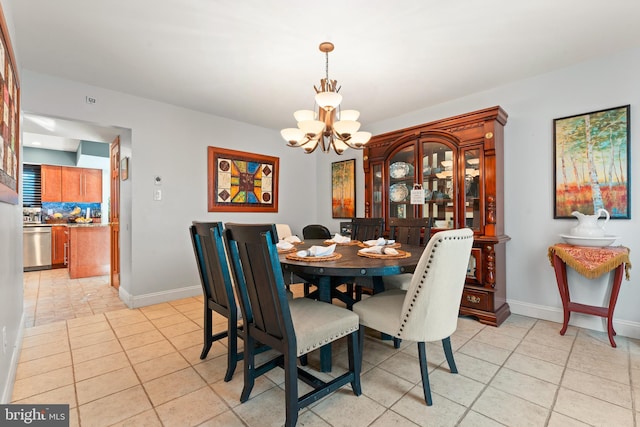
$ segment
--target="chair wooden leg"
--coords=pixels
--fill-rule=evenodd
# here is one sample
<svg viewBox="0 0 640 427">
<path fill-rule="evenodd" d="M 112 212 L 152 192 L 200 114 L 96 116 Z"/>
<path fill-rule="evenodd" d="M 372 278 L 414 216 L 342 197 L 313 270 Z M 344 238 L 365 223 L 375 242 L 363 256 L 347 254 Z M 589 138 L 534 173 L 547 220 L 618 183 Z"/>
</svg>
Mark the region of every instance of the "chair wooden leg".
<svg viewBox="0 0 640 427">
<path fill-rule="evenodd" d="M 204 333 L 203 348 L 199 359 L 205 359 L 212 345 L 213 340 L 212 337 L 212 312 L 207 306 L 207 302 L 205 298 L 204 307 Z"/>
<path fill-rule="evenodd" d="M 455 374 L 458 373 L 457 366 L 456 366 L 452 350 L 450 339 L 450 337 L 447 337 L 442 340 L 443 349 L 449 366 L 450 368 L 450 372 Z"/>
<path fill-rule="evenodd" d="M 360 366 L 362 366 L 363 357 L 364 349 L 365 326 L 361 325 L 360 324 L 359 331 L 359 339 L 360 359 Z"/>
<path fill-rule="evenodd" d="M 255 340 L 251 337 L 245 328 L 244 345 L 244 385 L 242 393 L 241 392 L 240 402 L 243 403 L 247 401 L 254 385 L 256 373 L 254 372 L 255 368 L 255 359 L 254 355 L 255 349 Z"/>
<path fill-rule="evenodd" d="M 225 382 L 229 382 L 232 378 L 236 368 L 238 358 L 237 353 L 237 320 L 229 318 L 227 323 L 228 333 L 227 337 L 228 341 L 227 358 L 227 370 L 224 379 Z"/>
<path fill-rule="evenodd" d="M 428 374 L 428 368 L 426 354 L 426 349 L 425 342 L 418 342 L 418 349 L 420 365 L 423 387 L 423 391 L 425 399 L 427 406 L 432 406 L 432 400 L 429 381 Z"/>
<path fill-rule="evenodd" d="M 402 340 L 398 338 L 394 337 L 393 338 L 394 348 L 399 349 L 401 345 Z"/>
<path fill-rule="evenodd" d="M 362 353 L 360 336 L 362 332 L 360 329 L 350 334 L 348 341 L 349 372 L 350 371 L 354 373 L 354 378 L 351 384 L 353 392 L 357 396 L 361 395 L 361 384 L 360 380 L 361 366 L 361 353 Z"/>
<path fill-rule="evenodd" d="M 293 355 L 289 354 L 285 354 L 284 357 L 285 383 L 285 398 L 286 414 L 285 427 L 294 427 L 297 422 L 299 408 L 298 397 L 298 386 L 297 382 L 298 378 L 297 358 Z"/>
</svg>

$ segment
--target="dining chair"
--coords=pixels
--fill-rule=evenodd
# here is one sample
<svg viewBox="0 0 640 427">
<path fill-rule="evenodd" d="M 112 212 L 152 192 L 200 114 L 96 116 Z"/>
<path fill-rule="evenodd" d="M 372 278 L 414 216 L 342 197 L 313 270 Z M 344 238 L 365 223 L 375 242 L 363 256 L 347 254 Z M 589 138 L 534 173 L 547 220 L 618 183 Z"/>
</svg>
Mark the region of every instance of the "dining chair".
<svg viewBox="0 0 640 427">
<path fill-rule="evenodd" d="M 244 320 L 245 337 L 244 385 L 240 399 L 241 403 L 248 400 L 256 378 L 277 366 L 283 367 L 285 374 L 285 390 L 286 426 L 295 426 L 299 410 L 349 383 L 355 395 L 361 395 L 360 374 L 361 361 L 358 316 L 346 309 L 330 304 L 306 298 L 287 300 L 284 283 L 276 246 L 277 238 L 274 226 L 267 224 L 238 224 L 226 223 L 225 237 L 230 256 L 237 291 Z M 297 358 L 348 335 L 348 371 L 326 383 L 312 374 L 310 370 L 303 370 L 297 366 Z M 255 341 L 268 345 L 279 353 L 276 357 L 256 367 L 252 348 Z M 298 378 L 314 389 L 298 397 Z"/>
<path fill-rule="evenodd" d="M 408 219 L 394 218 L 389 219 L 390 233 L 389 238 L 394 240 L 399 243 L 417 246 L 425 246 L 428 242 L 430 238 L 431 228 L 431 218 L 410 218 Z M 410 273 L 405 273 L 401 274 L 382 277 L 385 289 L 408 289 L 412 276 Z"/>
<path fill-rule="evenodd" d="M 384 230 L 384 218 L 352 218 L 351 226 L 352 230 L 351 239 L 360 241 L 373 240 L 382 237 Z M 355 297 L 354 301 L 360 301 L 363 293 L 373 294 L 373 286 L 370 281 L 360 278 L 356 278 L 354 284 L 347 284 L 347 293 Z"/>
<path fill-rule="evenodd" d="M 355 240 L 360 240 L 360 241 L 376 239 L 382 236 L 384 229 L 384 218 L 352 218 L 352 231 L 351 238 Z"/>
<path fill-rule="evenodd" d="M 204 345 L 199 359 L 205 359 L 211 347 L 214 342 L 227 337 L 227 369 L 224 379 L 227 382 L 231 380 L 238 360 L 242 359 L 243 355 L 237 351 L 238 323 L 241 319 L 234 296 L 231 280 L 229 265 L 222 241 L 223 226 L 221 222 L 200 222 L 194 221 L 190 227 L 190 233 L 201 283 L 204 297 Z M 227 329 L 213 335 L 212 316 L 214 311 L 227 319 Z"/>
<path fill-rule="evenodd" d="M 458 373 L 449 339 L 457 327 L 458 315 L 468 263 L 473 242 L 473 231 L 467 228 L 437 232 L 429 241 L 422 254 L 414 273 L 408 290 L 394 289 L 375 294 L 353 305 L 353 311 L 359 315 L 361 328 L 360 337 L 362 348 L 365 326 L 390 335 L 395 338 L 417 342 L 424 397 L 427 405 L 432 406 L 432 398 L 429 382 L 425 343 L 441 340 L 451 373 Z"/>
<path fill-rule="evenodd" d="M 283 239 L 287 237 L 293 236 L 293 234 L 289 225 L 287 224 L 275 224 L 276 226 L 278 239 Z"/>
<path fill-rule="evenodd" d="M 311 224 L 304 227 L 302 231 L 304 239 L 329 239 L 332 237 L 331 233 L 328 228 L 323 225 L 317 224 Z"/>
</svg>

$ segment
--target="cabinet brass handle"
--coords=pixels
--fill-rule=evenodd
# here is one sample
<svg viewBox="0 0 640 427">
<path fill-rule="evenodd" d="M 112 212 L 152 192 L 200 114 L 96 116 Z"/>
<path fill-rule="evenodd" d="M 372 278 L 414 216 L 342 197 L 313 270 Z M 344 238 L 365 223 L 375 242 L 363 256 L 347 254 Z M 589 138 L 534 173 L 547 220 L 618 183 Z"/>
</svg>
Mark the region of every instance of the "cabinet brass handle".
<svg viewBox="0 0 640 427">
<path fill-rule="evenodd" d="M 476 304 L 480 303 L 481 299 L 480 297 L 467 295 L 466 297 L 467 301 L 472 302 L 470 303 Z"/>
</svg>

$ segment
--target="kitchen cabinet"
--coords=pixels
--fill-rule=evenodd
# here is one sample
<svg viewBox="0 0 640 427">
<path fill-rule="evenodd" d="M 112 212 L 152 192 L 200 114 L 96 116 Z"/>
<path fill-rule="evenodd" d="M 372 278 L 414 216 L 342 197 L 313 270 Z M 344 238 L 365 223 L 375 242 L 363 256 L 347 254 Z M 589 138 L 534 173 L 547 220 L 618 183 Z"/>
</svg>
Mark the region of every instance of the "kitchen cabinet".
<svg viewBox="0 0 640 427">
<path fill-rule="evenodd" d="M 110 258 L 110 230 L 108 226 L 94 225 L 87 225 L 85 226 L 69 226 L 68 254 L 69 277 L 73 279 L 77 278 L 97 276 L 105 275 L 109 274 Z"/>
<path fill-rule="evenodd" d="M 89 203 L 102 203 L 102 170 L 98 169 L 93 169 L 69 167 L 62 167 L 61 176 L 62 188 L 61 201 L 76 203 L 82 202 Z"/>
<path fill-rule="evenodd" d="M 60 202 L 62 199 L 62 167 L 53 165 L 41 165 L 41 202 Z"/>
<path fill-rule="evenodd" d="M 53 225 L 52 228 L 52 267 L 66 267 L 67 263 L 67 240 L 68 228 L 65 226 L 57 226 Z"/>
<path fill-rule="evenodd" d="M 365 216 L 370 217 L 383 217 L 387 228 L 390 218 L 431 218 L 432 233 L 445 229 L 468 227 L 474 231 L 474 241 L 459 313 L 476 317 L 483 323 L 498 326 L 509 316 L 510 312 L 506 299 L 505 245 L 510 239 L 504 232 L 503 136 L 508 114 L 498 106 L 490 108 L 390 132 L 372 137 L 364 149 L 363 162 L 365 174 Z M 412 204 L 410 195 L 413 188 L 425 190 L 423 203 Z"/>
</svg>

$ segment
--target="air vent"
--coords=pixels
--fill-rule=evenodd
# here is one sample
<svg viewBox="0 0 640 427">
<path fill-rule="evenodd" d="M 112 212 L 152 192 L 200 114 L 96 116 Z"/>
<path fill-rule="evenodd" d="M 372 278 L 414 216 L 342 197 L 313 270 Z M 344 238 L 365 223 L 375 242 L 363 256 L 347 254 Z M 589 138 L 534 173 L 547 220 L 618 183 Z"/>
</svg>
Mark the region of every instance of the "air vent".
<svg viewBox="0 0 640 427">
<path fill-rule="evenodd" d="M 41 166 L 32 164 L 23 164 L 23 179 L 22 183 L 23 191 L 23 207 L 41 207 Z"/>
</svg>

